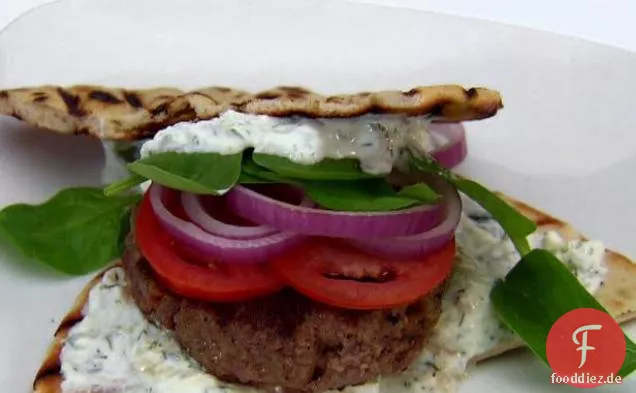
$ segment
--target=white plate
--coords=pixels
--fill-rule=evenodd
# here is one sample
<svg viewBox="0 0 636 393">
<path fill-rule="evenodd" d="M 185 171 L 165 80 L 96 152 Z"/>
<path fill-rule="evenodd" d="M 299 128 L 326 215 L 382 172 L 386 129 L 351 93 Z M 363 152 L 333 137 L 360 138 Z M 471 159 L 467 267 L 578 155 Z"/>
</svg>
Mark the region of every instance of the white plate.
<svg viewBox="0 0 636 393">
<path fill-rule="evenodd" d="M 504 94 L 506 108 L 494 119 L 469 124 L 470 157 L 460 169 L 493 188 L 508 192 L 568 220 L 590 236 L 604 240 L 607 245 L 636 257 L 636 207 L 636 183 L 629 180 L 636 168 L 636 110 L 635 54 L 587 42 L 493 23 L 405 10 L 327 1 L 303 1 L 117 0 L 69 0 L 38 8 L 10 25 L 0 36 L 0 87 L 41 84 L 105 83 L 134 86 L 173 85 L 184 87 L 223 84 L 255 90 L 281 84 L 300 84 L 328 93 L 388 88 L 409 88 L 417 84 L 450 83 L 491 86 Z M 6 252 L 0 264 L 0 382 L 6 391 L 26 392 L 54 329 L 87 278 L 68 279 L 31 265 Z M 82 138 L 61 137 L 27 127 L 8 119 L 0 119 L 0 205 L 24 201 L 41 201 L 63 186 L 97 183 L 102 159 L 98 143 Z M 567 392 L 575 390 L 549 384 L 549 370 L 527 353 L 520 352 L 481 365 L 461 391 Z M 627 392 L 636 389 L 634 378 L 621 386 L 604 387 L 598 391 Z"/>
</svg>

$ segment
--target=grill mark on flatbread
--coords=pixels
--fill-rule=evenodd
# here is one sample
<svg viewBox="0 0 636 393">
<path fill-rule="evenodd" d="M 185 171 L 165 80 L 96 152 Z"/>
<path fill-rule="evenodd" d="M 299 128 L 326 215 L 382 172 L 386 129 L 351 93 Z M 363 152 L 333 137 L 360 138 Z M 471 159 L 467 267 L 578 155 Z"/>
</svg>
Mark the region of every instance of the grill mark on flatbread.
<svg viewBox="0 0 636 393">
<path fill-rule="evenodd" d="M 291 98 L 292 99 L 302 98 L 311 93 L 306 89 L 300 87 L 284 86 L 283 86 L 279 88 L 279 89 L 286 93 L 287 97 Z"/>
<path fill-rule="evenodd" d="M 73 116 L 82 117 L 86 114 L 80 107 L 80 100 L 79 96 L 70 93 L 61 87 L 56 90 L 60 96 L 65 104 L 67 108 L 68 113 Z"/>
<path fill-rule="evenodd" d="M 336 96 L 329 96 L 331 97 L 327 97 L 325 101 L 328 103 L 340 103 L 344 102 L 344 99 L 342 97 Z"/>
<path fill-rule="evenodd" d="M 0 90 L 0 114 L 7 114 L 39 127 L 65 134 L 88 134 L 101 139 L 116 140 L 134 140 L 151 136 L 161 128 L 182 121 L 193 121 L 210 119 L 229 109 L 247 113 L 282 117 L 294 115 L 315 118 L 346 118 L 360 116 L 370 113 L 379 114 L 399 114 L 408 116 L 425 115 L 435 115 L 437 121 L 455 122 L 481 119 L 495 115 L 503 105 L 499 93 L 485 88 L 475 87 L 467 90 L 463 87 L 450 85 L 419 87 L 406 91 L 384 91 L 322 96 L 303 87 L 291 86 L 282 86 L 253 94 L 242 90 L 225 87 L 206 87 L 187 92 L 174 88 L 126 89 L 99 86 L 78 85 L 70 87 L 46 86 L 6 90 Z M 42 93 L 42 98 L 36 98 L 34 93 Z"/>
<path fill-rule="evenodd" d="M 48 95 L 45 92 L 37 91 L 33 93 L 33 102 L 43 102 L 49 99 Z"/>
<path fill-rule="evenodd" d="M 106 91 L 96 90 L 94 90 L 89 93 L 89 98 L 98 101 L 106 103 L 114 104 L 118 104 L 123 103 L 123 101 L 112 94 Z"/>
<path fill-rule="evenodd" d="M 191 94 L 196 95 L 198 95 L 206 98 L 210 100 L 213 104 L 218 105 L 219 103 L 218 101 L 211 96 L 205 93 L 198 91 L 196 91 L 191 93 Z"/>
<path fill-rule="evenodd" d="M 279 97 L 279 95 L 273 92 L 264 92 L 256 95 L 255 97 L 259 99 L 268 100 L 275 99 Z"/>
<path fill-rule="evenodd" d="M 134 108 L 142 108 L 143 106 L 142 102 L 140 98 L 136 93 L 127 91 L 125 92 L 124 93 L 124 97 L 127 103 Z"/>
<path fill-rule="evenodd" d="M 611 250 L 606 250 L 605 259 L 609 269 L 605 281 L 595 296 L 620 323 L 636 319 L 636 264 L 623 255 Z M 61 393 L 60 356 L 63 341 L 72 325 L 58 328 L 53 342 L 49 348 L 42 366 L 36 375 L 34 383 L 34 393 Z M 545 222 L 539 226 L 541 230 L 553 229 L 558 231 L 567 239 L 585 239 L 587 238 L 565 222 L 527 204 L 501 193 L 496 193 L 522 213 L 537 223 Z M 68 315 L 80 315 L 86 304 L 90 291 L 101 279 L 105 271 L 122 264 L 118 262 L 99 274 L 85 287 L 76 300 Z M 523 343 L 518 342 L 503 344 L 489 352 L 473 359 L 473 363 L 490 358 L 511 350 L 524 347 Z M 135 209 L 131 218 L 134 222 Z M 69 320 L 67 316 L 62 322 Z"/>
<path fill-rule="evenodd" d="M 86 128 L 80 128 L 75 131 L 74 134 L 79 136 L 82 135 L 87 135 L 89 134 L 89 130 Z"/>
<path fill-rule="evenodd" d="M 168 110 L 168 104 L 166 103 L 164 103 L 151 110 L 151 114 L 154 116 L 157 116 L 161 114 L 167 114 Z"/>
<path fill-rule="evenodd" d="M 196 111 L 189 105 L 187 105 L 180 109 L 174 112 L 174 115 L 177 120 L 182 119 L 188 119 L 192 118 L 196 116 Z"/>
</svg>

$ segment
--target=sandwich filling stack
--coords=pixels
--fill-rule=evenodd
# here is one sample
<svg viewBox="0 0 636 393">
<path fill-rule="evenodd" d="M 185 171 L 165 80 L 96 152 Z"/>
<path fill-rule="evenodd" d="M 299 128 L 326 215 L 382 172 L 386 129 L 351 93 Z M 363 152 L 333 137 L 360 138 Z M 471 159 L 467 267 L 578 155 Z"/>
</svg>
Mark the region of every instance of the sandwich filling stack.
<svg viewBox="0 0 636 393">
<path fill-rule="evenodd" d="M 624 256 L 584 237 L 568 224 L 514 198 L 496 192 L 451 171 L 468 154 L 463 122 L 493 117 L 503 106 L 499 93 L 490 89 L 441 86 L 325 97 L 299 87 L 281 87 L 256 94 L 220 86 L 188 92 L 165 88 L 137 90 L 91 86 L 45 86 L 0 91 L 0 112 L 62 134 L 87 134 L 105 141 L 109 184 L 103 189 L 79 187 L 61 191 L 41 205 L 11 205 L 0 212 L 0 227 L 13 244 L 27 255 L 70 274 L 84 274 L 105 267 L 86 287 L 61 325 L 34 382 L 34 392 L 210 392 L 242 390 L 311 393 L 331 391 L 454 392 L 475 362 L 527 344 L 501 305 L 514 299 L 496 294 L 537 278 L 521 274 L 534 257 L 543 273 L 557 275 L 623 323 L 636 313 L 636 266 Z M 67 208 L 71 217 L 93 217 L 88 227 L 71 229 L 58 238 L 43 240 L 32 235 L 43 223 L 47 210 Z"/>
</svg>

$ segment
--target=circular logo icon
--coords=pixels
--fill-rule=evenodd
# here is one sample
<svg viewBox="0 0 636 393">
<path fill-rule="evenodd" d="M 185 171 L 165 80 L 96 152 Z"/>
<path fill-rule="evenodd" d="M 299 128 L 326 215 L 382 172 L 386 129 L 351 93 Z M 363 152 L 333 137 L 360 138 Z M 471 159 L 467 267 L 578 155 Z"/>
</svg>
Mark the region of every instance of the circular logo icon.
<svg viewBox="0 0 636 393">
<path fill-rule="evenodd" d="M 596 309 L 582 308 L 568 312 L 558 319 L 549 332 L 546 344 L 546 355 L 550 366 L 560 382 L 579 387 L 595 387 L 611 381 L 611 377 L 615 376 L 623 364 L 626 354 L 626 343 L 624 334 L 620 326 L 609 314 Z"/>
</svg>

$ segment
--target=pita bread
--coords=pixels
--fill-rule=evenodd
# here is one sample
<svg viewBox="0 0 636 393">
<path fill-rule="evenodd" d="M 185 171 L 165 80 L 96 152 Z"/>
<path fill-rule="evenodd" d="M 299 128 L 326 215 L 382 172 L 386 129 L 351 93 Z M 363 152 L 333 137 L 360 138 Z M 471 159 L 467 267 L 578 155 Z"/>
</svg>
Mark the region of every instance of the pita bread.
<svg viewBox="0 0 636 393">
<path fill-rule="evenodd" d="M 417 87 L 405 92 L 398 91 L 366 92 L 348 95 L 323 96 L 300 87 L 282 86 L 256 94 L 225 87 L 210 87 L 187 92 L 172 88 L 140 89 L 136 90 L 98 86 L 79 85 L 71 87 L 47 86 L 0 90 L 0 114 L 12 116 L 25 122 L 63 134 L 87 134 L 101 139 L 114 140 L 134 140 L 151 136 L 159 130 L 177 122 L 210 119 L 229 109 L 250 113 L 278 116 L 300 115 L 309 117 L 338 118 L 359 116 L 370 113 L 414 115 L 430 115 L 439 120 L 453 122 L 481 119 L 493 116 L 504 105 L 498 92 L 483 88 L 465 88 L 453 85 Z"/>
<path fill-rule="evenodd" d="M 608 271 L 604 286 L 596 293 L 596 297 L 619 322 L 626 322 L 636 318 L 636 265 L 626 257 L 614 251 L 606 250 L 605 261 L 608 267 Z M 61 323 L 47 352 L 44 362 L 36 375 L 33 389 L 34 393 L 61 393 L 60 354 L 65 338 L 69 330 L 82 319 L 82 311 L 92 287 L 98 283 L 102 276 L 103 271 L 88 283 L 76 300 L 70 311 Z M 522 202 L 510 197 L 499 194 L 522 213 L 536 222 L 540 231 L 551 230 L 557 230 L 566 239 L 582 239 L 586 238 L 568 224 Z M 506 346 L 499 347 L 490 352 L 485 354 L 474 360 L 479 361 L 492 357 L 512 349 L 523 347 L 523 343 L 519 341 Z M 76 392 L 80 393 L 96 393 L 94 392 Z M 121 265 L 117 262 L 115 266 Z"/>
</svg>

